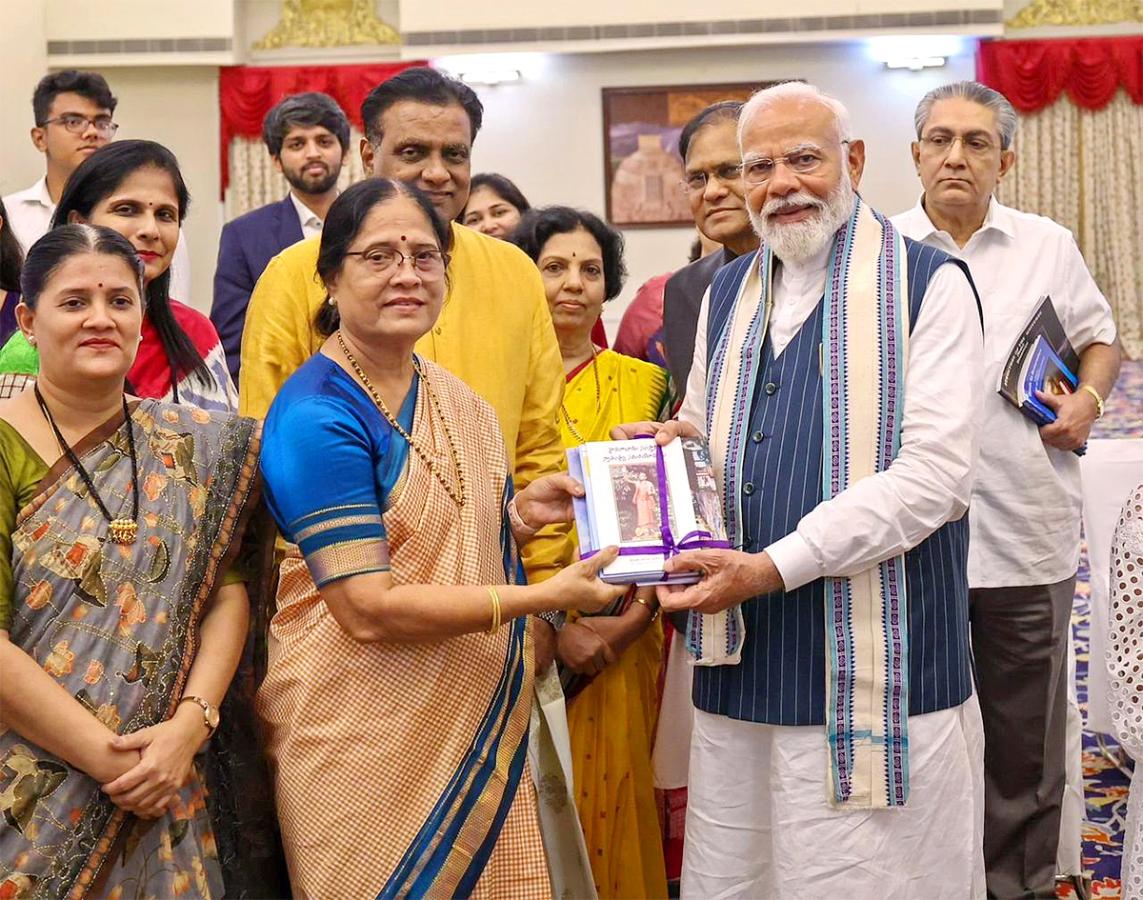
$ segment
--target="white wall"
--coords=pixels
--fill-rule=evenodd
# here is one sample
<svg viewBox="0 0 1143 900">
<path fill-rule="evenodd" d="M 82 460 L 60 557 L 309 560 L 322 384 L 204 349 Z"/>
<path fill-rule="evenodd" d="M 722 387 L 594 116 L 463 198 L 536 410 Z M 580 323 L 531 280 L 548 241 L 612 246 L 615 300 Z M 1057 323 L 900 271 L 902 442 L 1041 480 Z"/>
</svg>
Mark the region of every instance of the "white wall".
<svg viewBox="0 0 1143 900">
<path fill-rule="evenodd" d="M 839 97 L 850 108 L 855 132 L 867 142 L 867 164 L 861 188 L 866 199 L 889 215 L 914 204 L 920 190 L 909 155 L 914 105 L 926 91 L 940 83 L 974 77 L 971 45 L 944 68 L 920 72 L 890 71 L 870 59 L 863 43 L 684 50 L 563 56 L 533 55 L 511 63 L 525 74 L 521 82 L 478 89 L 485 106 L 485 123 L 474 147 L 474 171 L 498 171 L 514 179 L 533 204 L 566 203 L 601 213 L 605 212 L 601 88 L 672 84 L 741 82 L 802 78 Z M 641 228 L 625 230 L 629 279 L 623 294 L 608 306 L 604 317 L 612 333 L 626 303 L 645 279 L 683 265 L 694 231 L 686 228 Z"/>
<path fill-rule="evenodd" d="M 821 0 L 804 0 L 796 5 L 772 0 L 709 0 L 705 3 L 695 3 L 690 0 L 658 0 L 654 4 L 629 0 L 582 0 L 576 3 L 552 4 L 537 3 L 533 0 L 498 0 L 494 3 L 476 3 L 471 0 L 400 0 L 401 28 L 407 31 L 421 31 L 615 24 L 624 23 L 637 24 L 646 23 L 875 14 L 957 9 L 999 9 L 1002 0 Z"/>
<path fill-rule="evenodd" d="M 6 0 L 0 15 L 0 45 L 4 62 L 0 67 L 0 121 L 4 121 L 4 140 L 0 141 L 0 196 L 24 189 L 44 174 L 43 156 L 34 149 L 29 133 L 34 124 L 31 103 L 32 94 L 37 83 L 47 70 L 46 44 L 44 38 L 44 9 L 40 3 Z"/>
</svg>

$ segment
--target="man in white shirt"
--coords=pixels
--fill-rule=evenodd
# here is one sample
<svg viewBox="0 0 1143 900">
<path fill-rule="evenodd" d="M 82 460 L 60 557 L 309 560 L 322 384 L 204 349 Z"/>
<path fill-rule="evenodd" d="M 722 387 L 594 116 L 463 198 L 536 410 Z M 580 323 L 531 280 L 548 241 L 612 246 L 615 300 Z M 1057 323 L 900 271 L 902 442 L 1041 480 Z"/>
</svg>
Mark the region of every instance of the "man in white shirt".
<svg viewBox="0 0 1143 900">
<path fill-rule="evenodd" d="M 1077 455 L 1117 378 L 1120 356 L 1111 310 L 1092 278 L 1070 232 L 1050 219 L 1004 207 L 992 194 L 1015 160 L 1012 142 L 1018 117 L 1010 103 L 1000 93 L 972 81 L 940 86 L 922 99 L 915 114 L 917 140 L 911 150 L 925 192 L 915 207 L 891 220 L 906 235 L 967 262 L 980 294 L 985 325 L 984 402 L 977 478 L 971 501 L 969 570 L 972 641 L 985 733 L 986 814 L 984 840 L 989 896 L 999 898 L 1052 897 L 1065 776 L 1066 660 L 1080 540 L 1080 475 Z M 1079 358 L 1079 389 L 1069 396 L 1043 396 L 1058 418 L 1040 429 L 997 393 L 1001 369 L 1038 303 L 1048 295 Z"/>
<path fill-rule="evenodd" d="M 763 246 L 720 269 L 702 302 L 681 420 L 661 426 L 657 439 L 706 432 L 724 494 L 730 542 L 737 548 L 687 551 L 666 562 L 667 571 L 698 571 L 702 579 L 690 588 L 659 589 L 664 609 L 690 609 L 688 644 L 699 651 L 694 673 L 694 722 L 682 886 L 683 897 L 981 898 L 985 893 L 980 845 L 982 737 L 968 650 L 967 520 L 980 405 L 981 327 L 971 282 L 964 267 L 944 254 L 903 238 L 855 195 L 864 165 L 864 143 L 852 136 L 846 108 L 808 84 L 787 83 L 757 93 L 744 108 L 738 124 L 746 204 Z M 622 429 L 627 436 L 655 426 L 640 422 Z"/>
<path fill-rule="evenodd" d="M 290 188 L 286 198 L 248 212 L 225 225 L 220 236 L 211 318 L 221 338 L 232 377 L 238 384 L 241 342 L 247 307 L 256 283 L 270 260 L 284 249 L 301 240 L 320 235 L 324 219 L 338 192 L 338 182 L 350 140 L 349 121 L 334 99 L 323 93 L 312 92 L 287 96 L 268 112 L 263 123 L 263 140 L 277 170 L 282 173 Z"/>
<path fill-rule="evenodd" d="M 105 79 L 98 73 L 73 70 L 65 70 L 47 75 L 37 84 L 32 101 L 35 124 L 30 133 L 33 144 L 45 157 L 46 171 L 44 176 L 27 189 L 7 195 L 3 199 L 13 229 L 25 252 L 48 231 L 60 196 L 70 175 L 87 157 L 112 140 L 118 128 L 112 117 L 118 103 Z M 170 296 L 190 304 L 190 263 L 184 234 L 180 234 L 179 242 L 172 260 Z"/>
</svg>

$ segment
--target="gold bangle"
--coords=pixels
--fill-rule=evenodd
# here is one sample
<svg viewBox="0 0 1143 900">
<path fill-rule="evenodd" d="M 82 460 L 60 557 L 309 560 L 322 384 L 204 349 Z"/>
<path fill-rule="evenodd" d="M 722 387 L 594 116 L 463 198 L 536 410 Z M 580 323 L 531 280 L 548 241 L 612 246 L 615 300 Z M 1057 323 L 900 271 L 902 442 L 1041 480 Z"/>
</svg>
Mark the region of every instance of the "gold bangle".
<svg viewBox="0 0 1143 900">
<path fill-rule="evenodd" d="M 657 604 L 653 607 L 650 602 L 643 598 L 635 594 L 632 599 L 635 602 L 643 605 L 651 614 L 651 621 L 654 622 L 661 612 L 661 607 Z"/>
<path fill-rule="evenodd" d="M 501 602 L 497 591 L 495 587 L 489 586 L 487 589 L 492 605 L 490 629 L 486 632 L 490 635 L 495 635 L 499 630 L 501 623 Z"/>
<path fill-rule="evenodd" d="M 1089 384 L 1080 384 L 1079 390 L 1091 394 L 1097 405 L 1097 411 L 1096 420 L 1102 418 L 1104 414 L 1104 400 L 1095 388 Z"/>
</svg>

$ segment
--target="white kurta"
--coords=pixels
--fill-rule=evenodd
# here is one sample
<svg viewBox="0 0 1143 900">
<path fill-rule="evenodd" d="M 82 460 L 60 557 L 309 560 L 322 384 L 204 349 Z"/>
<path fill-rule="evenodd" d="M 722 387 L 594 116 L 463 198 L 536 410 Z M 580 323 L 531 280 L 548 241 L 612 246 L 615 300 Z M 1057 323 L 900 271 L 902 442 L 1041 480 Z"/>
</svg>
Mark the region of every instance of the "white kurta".
<svg viewBox="0 0 1143 900">
<path fill-rule="evenodd" d="M 828 758 L 824 726 L 777 726 L 736 720 L 696 710 L 692 740 L 682 895 L 693 900 L 844 897 L 854 900 L 959 900 L 985 897 L 983 846 L 983 726 L 975 695 L 961 706 L 910 718 L 910 798 L 905 808 L 838 812 L 827 803 Z M 976 300 L 961 270 L 945 265 L 931 278 L 909 342 L 900 464 L 862 481 L 805 515 L 794 532 L 766 548 L 790 590 L 820 577 L 852 574 L 913 547 L 940 525 L 963 514 L 970 497 L 983 390 L 978 377 L 984 353 Z M 820 303 L 827 274 L 828 250 L 800 264 L 781 263 L 775 272 L 769 333 L 773 354 L 779 355 Z M 701 305 L 692 366 L 679 418 L 705 431 L 709 289 Z"/>
</svg>

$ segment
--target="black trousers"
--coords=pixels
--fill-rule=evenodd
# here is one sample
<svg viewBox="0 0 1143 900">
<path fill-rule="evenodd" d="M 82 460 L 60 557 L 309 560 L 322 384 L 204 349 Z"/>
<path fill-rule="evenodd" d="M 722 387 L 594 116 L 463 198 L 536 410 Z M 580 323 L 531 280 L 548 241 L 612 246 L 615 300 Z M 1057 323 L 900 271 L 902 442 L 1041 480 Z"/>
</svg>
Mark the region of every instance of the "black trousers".
<svg viewBox="0 0 1143 900">
<path fill-rule="evenodd" d="M 1061 806 L 1065 785 L 1067 677 L 1067 641 L 1071 640 L 1070 621 L 1075 585 L 1075 576 L 1051 585 L 974 589 L 970 591 L 970 622 L 977 686 L 985 733 L 985 804 L 984 849 L 988 896 L 997 900 L 1055 897 L 1054 880 L 1060 833 Z"/>
</svg>

